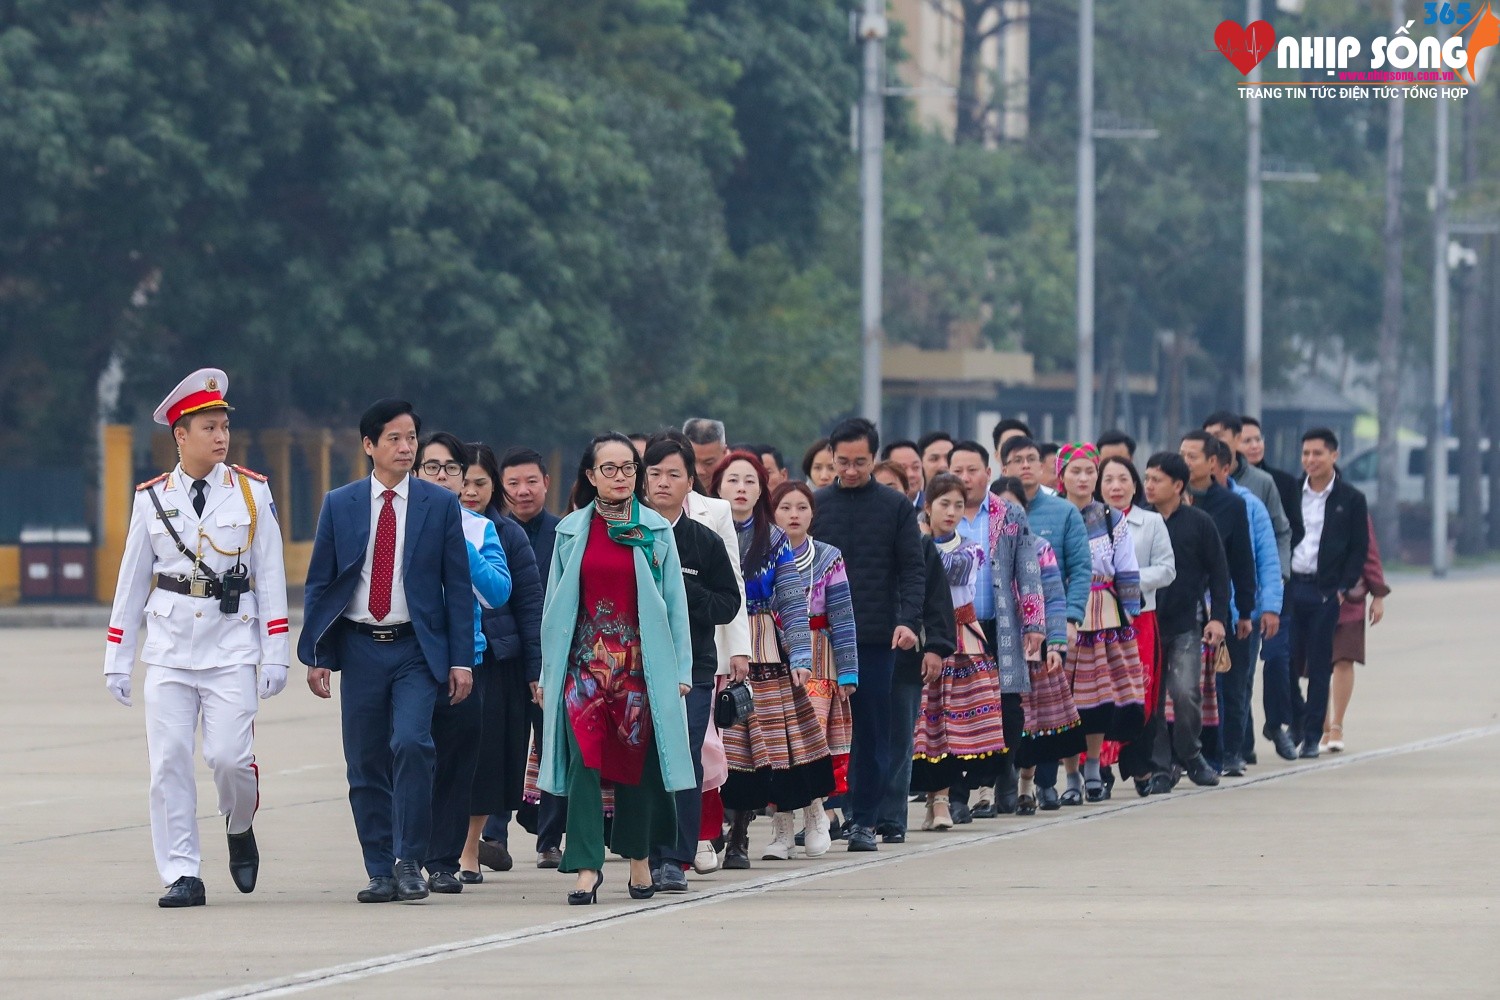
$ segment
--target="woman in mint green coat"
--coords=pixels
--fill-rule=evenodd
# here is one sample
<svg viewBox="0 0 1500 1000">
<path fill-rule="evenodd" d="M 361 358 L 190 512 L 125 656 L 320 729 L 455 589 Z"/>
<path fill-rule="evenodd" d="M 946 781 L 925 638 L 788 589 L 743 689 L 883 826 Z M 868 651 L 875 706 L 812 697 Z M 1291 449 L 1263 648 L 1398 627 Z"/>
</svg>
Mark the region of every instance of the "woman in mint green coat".
<svg viewBox="0 0 1500 1000">
<path fill-rule="evenodd" d="M 578 873 L 577 888 L 568 895 L 570 904 L 594 903 L 603 876 L 604 842 L 602 783 L 609 782 L 616 792 L 610 847 L 630 860 L 630 896 L 649 899 L 653 891 L 647 858 L 652 844 L 671 843 L 677 834 L 673 793 L 696 784 L 682 696 L 691 688 L 692 650 L 682 571 L 671 525 L 642 503 L 644 471 L 634 446 L 621 434 L 606 434 L 593 439 L 581 460 L 573 497 L 576 510 L 558 523 L 541 628 L 543 668 L 539 696 L 545 714 L 538 787 L 569 800 L 563 871 Z"/>
</svg>

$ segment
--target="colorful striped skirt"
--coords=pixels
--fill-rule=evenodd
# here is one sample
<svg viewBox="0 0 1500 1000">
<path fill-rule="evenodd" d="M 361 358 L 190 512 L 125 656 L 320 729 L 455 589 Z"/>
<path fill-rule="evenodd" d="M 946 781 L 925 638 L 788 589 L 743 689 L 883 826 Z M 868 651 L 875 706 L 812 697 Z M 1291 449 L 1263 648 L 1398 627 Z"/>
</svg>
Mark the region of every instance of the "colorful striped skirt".
<svg viewBox="0 0 1500 1000">
<path fill-rule="evenodd" d="M 1121 743 L 1133 740 L 1141 734 L 1145 721 L 1145 674 L 1140 661 L 1134 628 L 1128 624 L 1092 631 L 1079 630 L 1068 664 L 1074 701 L 1082 720 L 1085 734 L 1102 734 Z M 1095 589 L 1090 592 L 1088 620 L 1099 620 L 1105 613 L 1094 609 L 1094 604 L 1115 604 L 1113 592 L 1105 589 Z"/>
<path fill-rule="evenodd" d="M 831 643 L 826 633 L 815 628 L 812 632 L 813 660 L 813 677 L 805 687 L 822 728 L 829 751 L 833 758 L 836 781 L 835 795 L 847 792 L 847 766 L 852 743 L 852 717 L 849 699 L 840 693 Z"/>
<path fill-rule="evenodd" d="M 1032 690 L 1021 695 L 1024 714 L 1024 723 L 1016 763 L 1018 767 L 1027 768 L 1043 762 L 1054 761 L 1080 753 L 1085 749 L 1085 738 L 1079 713 L 1074 702 L 1071 687 L 1065 667 L 1050 668 L 1045 659 L 1028 663 Z"/>
<path fill-rule="evenodd" d="M 725 808 L 739 810 L 759 809 L 771 804 L 784 811 L 798 809 L 833 793 L 835 786 L 833 764 L 824 730 L 806 688 L 794 686 L 788 665 L 781 661 L 772 618 L 767 614 L 757 614 L 750 619 L 753 653 L 748 682 L 755 708 L 747 723 L 721 730 L 729 771 L 721 793 Z"/>
</svg>

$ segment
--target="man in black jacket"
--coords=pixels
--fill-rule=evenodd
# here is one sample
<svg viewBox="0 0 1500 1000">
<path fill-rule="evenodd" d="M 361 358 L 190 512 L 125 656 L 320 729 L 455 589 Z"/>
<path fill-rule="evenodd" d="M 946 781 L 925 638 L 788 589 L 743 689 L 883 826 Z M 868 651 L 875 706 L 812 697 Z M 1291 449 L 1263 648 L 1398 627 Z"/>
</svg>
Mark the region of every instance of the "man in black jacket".
<svg viewBox="0 0 1500 1000">
<path fill-rule="evenodd" d="M 816 493 L 812 536 L 838 548 L 844 556 L 858 634 L 859 689 L 851 698 L 853 729 L 849 780 L 851 823 L 848 851 L 878 851 L 874 830 L 881 801 L 895 763 L 890 759 L 887 735 L 891 725 L 891 687 L 895 649 L 915 649 L 921 620 L 926 576 L 916 512 L 904 495 L 875 482 L 872 477 L 879 435 L 871 422 L 855 418 L 840 423 L 829 436 L 838 480 Z"/>
<path fill-rule="evenodd" d="M 1201 753 L 1202 644 L 1219 645 L 1225 641 L 1229 602 L 1229 579 L 1222 541 L 1211 517 L 1185 502 L 1189 475 L 1187 464 L 1177 455 L 1162 451 L 1150 457 L 1144 479 L 1145 498 L 1164 519 L 1176 562 L 1176 576 L 1171 584 L 1157 591 L 1157 619 L 1164 672 L 1144 739 L 1150 748 L 1153 773 L 1145 793 L 1162 793 L 1172 790 L 1170 771 L 1174 755 L 1197 785 L 1217 785 L 1218 778 Z M 1170 693 L 1176 711 L 1170 741 L 1164 719 L 1165 698 Z M 1200 629 L 1199 613 L 1205 591 L 1210 597 L 1209 621 Z"/>
<path fill-rule="evenodd" d="M 1289 604 L 1284 598 L 1282 612 L 1282 626 L 1275 635 L 1262 643 L 1261 654 L 1264 663 L 1263 678 L 1263 709 L 1267 720 L 1262 733 L 1275 744 L 1279 755 L 1288 760 L 1296 759 L 1296 742 L 1285 730 L 1290 721 L 1289 666 L 1290 661 L 1289 630 L 1286 624 Z M 1253 416 L 1246 415 L 1241 418 L 1240 448 L 1247 462 L 1272 476 L 1294 539 L 1303 533 L 1299 483 L 1294 475 L 1265 462 L 1266 446 L 1261 423 Z M 1289 575 L 1291 566 L 1289 561 L 1284 570 Z"/>
<path fill-rule="evenodd" d="M 922 539 L 925 568 L 925 595 L 920 647 L 898 650 L 895 655 L 892 688 L 892 704 L 889 749 L 894 764 L 878 815 L 878 829 L 884 843 L 904 843 L 907 825 L 914 730 L 923 691 L 922 675 L 925 667 L 930 673 L 940 670 L 943 661 L 953 654 L 956 645 L 955 620 L 950 588 L 939 552 L 929 536 Z"/>
<path fill-rule="evenodd" d="M 1289 640 L 1292 664 L 1302 664 L 1308 680 L 1305 705 L 1295 673 L 1285 680 L 1289 710 L 1267 723 L 1289 722 L 1293 740 L 1299 740 L 1301 758 L 1316 758 L 1326 712 L 1332 667 L 1332 643 L 1341 604 L 1362 576 L 1368 548 L 1368 514 L 1365 496 L 1337 475 L 1338 440 L 1327 427 L 1309 430 L 1302 437 L 1302 464 L 1305 474 L 1300 483 L 1301 531 L 1294 532 L 1291 571 L 1286 603 L 1291 622 Z"/>
<path fill-rule="evenodd" d="M 649 505 L 673 525 L 686 593 L 693 656 L 692 686 L 685 700 L 688 722 L 689 747 L 697 780 L 695 787 L 675 792 L 678 831 L 675 843 L 656 845 L 649 861 L 657 891 L 685 892 L 688 887 L 685 872 L 693 860 L 700 826 L 703 776 L 701 754 L 712 706 L 718 658 L 714 628 L 732 621 L 741 608 L 741 591 L 723 541 L 715 532 L 683 514 L 683 506 L 694 481 L 694 454 L 684 441 L 660 434 L 649 440 L 643 457 Z"/>
<path fill-rule="evenodd" d="M 1189 431 L 1183 437 L 1179 452 L 1189 471 L 1187 498 L 1192 505 L 1210 516 L 1218 529 L 1223 544 L 1232 590 L 1230 600 L 1238 611 L 1233 631 L 1241 640 L 1251 633 L 1257 586 L 1256 567 L 1245 501 L 1214 480 L 1208 452 L 1221 444 L 1206 431 Z"/>
</svg>

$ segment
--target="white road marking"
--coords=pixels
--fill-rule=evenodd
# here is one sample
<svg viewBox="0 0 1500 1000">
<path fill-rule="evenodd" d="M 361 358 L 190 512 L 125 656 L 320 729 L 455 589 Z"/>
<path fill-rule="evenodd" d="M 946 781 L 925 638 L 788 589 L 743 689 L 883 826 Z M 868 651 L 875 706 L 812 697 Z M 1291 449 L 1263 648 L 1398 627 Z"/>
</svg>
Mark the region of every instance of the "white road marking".
<svg viewBox="0 0 1500 1000">
<path fill-rule="evenodd" d="M 639 920 L 762 893 L 793 883 L 810 882 L 869 868 L 962 849 L 973 845 L 1029 835 L 1061 826 L 1098 820 L 1130 810 L 1183 802 L 1201 794 L 1237 791 L 1259 785 L 1391 757 L 1415 753 L 1500 734 L 1500 723 L 1457 731 L 1396 746 L 1349 754 L 1327 755 L 1297 767 L 1210 788 L 1194 788 L 1074 811 L 996 832 L 960 834 L 902 851 L 863 857 L 857 855 L 825 867 L 777 873 L 683 897 L 662 897 L 637 907 L 614 910 L 595 916 L 554 922 L 488 936 L 426 946 L 197 995 L 185 1000 L 231 1000 L 281 997 L 436 963 L 450 958 L 481 954 L 586 931 L 602 924 Z"/>
</svg>

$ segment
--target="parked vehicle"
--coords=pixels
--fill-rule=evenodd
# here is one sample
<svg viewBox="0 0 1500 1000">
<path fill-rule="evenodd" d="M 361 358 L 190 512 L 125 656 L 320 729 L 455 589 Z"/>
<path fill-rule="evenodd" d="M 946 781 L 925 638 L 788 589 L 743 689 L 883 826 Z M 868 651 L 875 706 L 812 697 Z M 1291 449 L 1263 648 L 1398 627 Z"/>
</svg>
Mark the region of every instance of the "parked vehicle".
<svg viewBox="0 0 1500 1000">
<path fill-rule="evenodd" d="M 1398 441 L 1399 455 L 1398 471 L 1399 479 L 1398 502 L 1403 505 L 1420 505 L 1425 504 L 1428 448 L 1426 438 Z M 1362 491 L 1373 501 L 1378 493 L 1378 454 L 1376 448 L 1370 447 L 1360 451 L 1341 467 L 1351 484 Z M 1457 439 L 1449 437 L 1448 445 L 1447 505 L 1451 514 L 1457 514 L 1459 485 L 1458 479 L 1459 449 Z M 1489 504 L 1489 474 L 1495 461 L 1500 460 L 1489 446 L 1488 439 L 1481 442 L 1483 454 L 1482 466 L 1486 474 L 1481 483 L 1481 508 L 1487 511 Z"/>
</svg>

